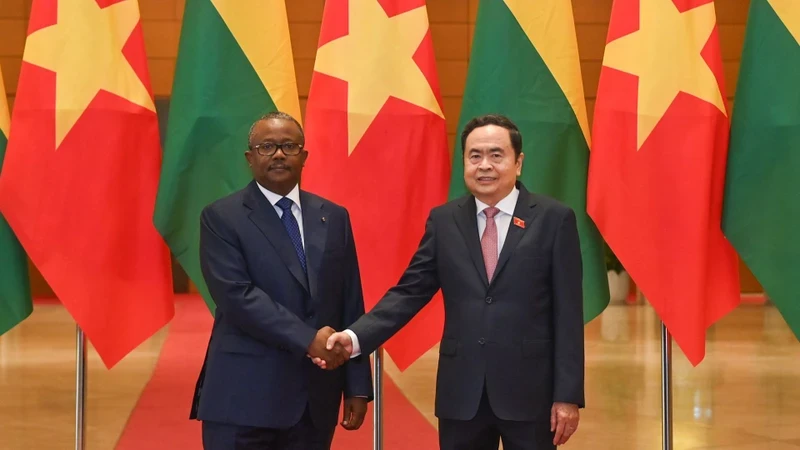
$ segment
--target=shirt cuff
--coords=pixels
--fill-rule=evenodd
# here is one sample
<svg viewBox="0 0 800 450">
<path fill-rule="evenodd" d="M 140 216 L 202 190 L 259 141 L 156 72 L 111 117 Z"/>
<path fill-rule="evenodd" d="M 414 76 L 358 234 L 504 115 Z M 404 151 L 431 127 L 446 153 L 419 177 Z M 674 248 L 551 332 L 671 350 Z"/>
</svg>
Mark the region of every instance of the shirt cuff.
<svg viewBox="0 0 800 450">
<path fill-rule="evenodd" d="M 357 337 L 354 332 L 349 329 L 345 329 L 344 332 L 350 336 L 352 342 L 353 350 L 350 357 L 353 358 L 360 356 L 361 350 L 359 342 Z"/>
</svg>

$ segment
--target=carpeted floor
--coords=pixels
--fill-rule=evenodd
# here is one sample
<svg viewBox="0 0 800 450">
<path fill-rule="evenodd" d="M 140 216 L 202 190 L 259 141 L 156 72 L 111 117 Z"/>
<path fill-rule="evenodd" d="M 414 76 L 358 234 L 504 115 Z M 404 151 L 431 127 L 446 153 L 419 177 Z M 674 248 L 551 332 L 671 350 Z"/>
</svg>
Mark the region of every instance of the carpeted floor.
<svg viewBox="0 0 800 450">
<path fill-rule="evenodd" d="M 147 450 L 201 449 L 200 423 L 188 420 L 190 404 L 196 379 L 202 364 L 212 320 L 205 305 L 198 296 L 182 296 L 176 303 L 176 315 L 170 326 L 168 334 L 152 377 L 145 388 L 128 421 L 117 445 L 116 450 Z M 437 431 L 406 398 L 389 377 L 384 376 L 384 448 L 394 450 L 422 450 L 438 448 Z M 350 433 L 339 426 L 334 439 L 334 450 L 368 450 L 373 448 L 372 407 L 362 429 Z"/>
</svg>

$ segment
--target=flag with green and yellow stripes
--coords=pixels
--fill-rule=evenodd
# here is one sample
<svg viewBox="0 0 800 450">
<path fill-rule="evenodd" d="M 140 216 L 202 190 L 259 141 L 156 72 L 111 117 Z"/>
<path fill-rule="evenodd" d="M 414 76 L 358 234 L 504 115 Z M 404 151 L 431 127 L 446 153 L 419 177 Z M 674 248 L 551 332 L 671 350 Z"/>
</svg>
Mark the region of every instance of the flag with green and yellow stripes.
<svg viewBox="0 0 800 450">
<path fill-rule="evenodd" d="M 169 115 L 160 183 L 154 219 L 157 228 L 212 310 L 214 305 L 202 277 L 199 261 L 200 213 L 206 205 L 245 186 L 252 177 L 244 157 L 249 127 L 260 115 L 277 110 L 289 113 L 300 121 L 300 111 L 285 4 L 284 0 L 188 0 L 185 9 Z"/>
<path fill-rule="evenodd" d="M 800 297 L 795 283 L 800 270 L 800 241 L 795 230 L 800 221 L 800 95 L 800 0 L 751 0 L 750 8 L 732 119 L 722 225 L 724 233 L 761 284 L 796 336 L 800 339 Z"/>
<path fill-rule="evenodd" d="M 2 261 L 0 272 L 0 336 L 12 328 L 31 314 L 32 310 L 31 296 L 28 276 L 27 259 L 22 248 L 5 219 L 0 216 L 0 261 Z M 0 69 L 0 172 L 2 168 L 2 164 L 8 139 L 10 122 L 6 93 L 3 84 L 2 72 Z"/>
<path fill-rule="evenodd" d="M 571 2 L 567 0 L 482 0 L 479 5 L 466 86 L 458 129 L 459 137 L 467 121 L 476 116 L 491 113 L 503 114 L 516 123 L 523 137 L 524 164 L 520 179 L 529 190 L 556 198 L 573 208 L 577 216 L 583 262 L 584 319 L 587 323 L 603 311 L 610 299 L 601 237 L 586 211 L 586 193 L 590 137 Z M 459 141 L 454 152 L 450 199 L 465 194 L 462 154 Z"/>
</svg>

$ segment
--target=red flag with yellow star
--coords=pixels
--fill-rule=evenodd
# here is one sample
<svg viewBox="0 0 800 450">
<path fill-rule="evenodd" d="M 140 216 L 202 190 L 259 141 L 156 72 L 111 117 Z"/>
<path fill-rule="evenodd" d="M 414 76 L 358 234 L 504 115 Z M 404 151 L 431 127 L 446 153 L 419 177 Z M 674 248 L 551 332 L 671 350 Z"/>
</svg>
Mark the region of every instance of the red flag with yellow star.
<svg viewBox="0 0 800 450">
<path fill-rule="evenodd" d="M 399 279 L 419 244 L 430 209 L 446 201 L 450 169 L 450 158 L 425 0 L 327 0 L 325 7 L 319 45 L 306 112 L 306 146 L 310 154 L 303 176 L 303 187 L 345 206 L 350 212 L 356 241 L 367 309 L 371 308 Z M 401 371 L 408 366 L 440 340 L 443 326 L 443 305 L 438 296 L 384 346 Z"/>
<path fill-rule="evenodd" d="M 161 159 L 157 119 L 151 92 L 137 0 L 34 0 L 12 120 L 12 129 L 0 182 L 0 209 L 35 265 L 85 333 L 109 369 L 173 317 L 169 253 L 152 222 Z"/>
<path fill-rule="evenodd" d="M 721 232 L 721 212 L 728 143 L 729 115 L 726 107 L 721 56 L 713 0 L 615 0 L 612 13 L 595 109 L 588 187 L 588 211 L 612 249 L 650 302 L 692 364 L 697 365 L 705 356 L 705 331 L 709 326 L 736 307 L 740 300 L 736 254 Z"/>
</svg>

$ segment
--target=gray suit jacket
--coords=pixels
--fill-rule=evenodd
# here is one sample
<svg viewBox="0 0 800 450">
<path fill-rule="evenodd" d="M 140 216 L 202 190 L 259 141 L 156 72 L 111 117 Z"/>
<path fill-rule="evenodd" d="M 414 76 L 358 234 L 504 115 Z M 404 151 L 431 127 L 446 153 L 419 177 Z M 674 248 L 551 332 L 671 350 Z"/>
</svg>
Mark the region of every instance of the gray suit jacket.
<svg viewBox="0 0 800 450">
<path fill-rule="evenodd" d="M 548 421 L 552 403 L 558 401 L 584 405 L 584 342 L 582 304 L 582 264 L 575 214 L 570 208 L 550 198 L 529 193 L 521 183 L 517 183 L 520 193 L 513 215 L 524 222 L 524 227 L 512 223 L 500 254 L 493 281 L 488 283 L 480 245 L 475 198 L 469 195 L 431 210 L 423 238 L 409 266 L 396 286 L 389 290 L 372 311 L 355 322 L 350 328 L 358 337 L 363 355 L 372 352 L 401 328 L 442 288 L 445 308 L 444 334 L 441 341 L 436 394 L 436 415 L 442 419 L 469 420 L 476 414 L 484 386 L 496 416 L 504 420 L 525 421 Z"/>
</svg>

